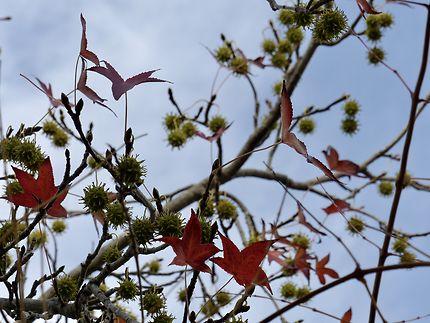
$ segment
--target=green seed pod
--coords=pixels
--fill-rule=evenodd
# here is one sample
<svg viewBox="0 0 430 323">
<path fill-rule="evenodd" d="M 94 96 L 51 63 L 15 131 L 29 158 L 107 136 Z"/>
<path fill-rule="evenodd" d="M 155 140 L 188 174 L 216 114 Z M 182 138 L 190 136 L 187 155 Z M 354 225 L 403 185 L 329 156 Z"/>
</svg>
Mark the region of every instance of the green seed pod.
<svg viewBox="0 0 430 323">
<path fill-rule="evenodd" d="M 128 219 L 130 215 L 129 212 L 129 208 L 125 207 L 122 203 L 121 203 L 117 201 L 107 205 L 105 215 L 108 222 L 110 226 L 116 229 L 119 227 L 123 227 L 127 222 Z"/>
<path fill-rule="evenodd" d="M 231 297 L 228 293 L 220 291 L 216 296 L 216 301 L 219 306 L 221 306 L 221 307 L 229 304 L 231 300 Z"/>
<path fill-rule="evenodd" d="M 69 140 L 69 137 L 66 132 L 59 128 L 56 133 L 52 135 L 51 139 L 53 144 L 57 147 L 64 147 L 68 144 Z"/>
<path fill-rule="evenodd" d="M 287 277 L 289 277 L 293 276 L 297 273 L 297 269 L 295 265 L 295 261 L 294 258 L 290 257 L 287 257 L 284 261 L 284 265 L 282 270 L 282 274 Z"/>
<path fill-rule="evenodd" d="M 312 134 L 315 129 L 316 124 L 314 120 L 312 118 L 308 117 L 304 118 L 302 118 L 299 122 L 298 127 L 299 125 L 299 131 L 304 134 Z"/>
<path fill-rule="evenodd" d="M 156 291 L 146 291 L 143 297 L 143 307 L 148 313 L 152 315 L 160 312 L 165 306 L 165 298 L 161 295 L 156 292 Z"/>
<path fill-rule="evenodd" d="M 217 313 L 219 308 L 212 300 L 210 300 L 203 305 L 201 310 L 203 314 L 204 314 L 208 317 L 209 317 Z"/>
<path fill-rule="evenodd" d="M 371 48 L 368 53 L 368 60 L 370 64 L 376 65 L 380 63 L 380 61 L 381 61 L 385 59 L 385 52 L 382 48 L 378 47 L 374 46 L 376 47 Z"/>
<path fill-rule="evenodd" d="M 403 264 L 408 264 L 416 262 L 416 255 L 411 252 L 407 251 L 405 251 L 400 257 L 400 263 Z"/>
<path fill-rule="evenodd" d="M 122 156 L 119 161 L 115 169 L 116 173 L 118 174 L 119 180 L 123 182 L 125 185 L 130 186 L 135 185 L 140 186 L 144 181 L 143 177 L 145 177 L 147 172 L 145 166 L 143 165 L 143 161 L 139 161 L 136 157 L 130 156 Z"/>
<path fill-rule="evenodd" d="M 279 42 L 278 48 L 278 52 L 280 53 L 284 53 L 291 54 L 293 51 L 293 47 L 291 43 L 286 39 L 281 39 Z M 273 64 L 273 60 L 272 58 L 272 62 Z"/>
<path fill-rule="evenodd" d="M 215 213 L 214 201 L 212 196 L 210 196 L 207 201 L 206 206 L 204 210 L 201 215 L 202 217 L 207 218 L 212 217 Z"/>
<path fill-rule="evenodd" d="M 375 42 L 379 41 L 382 37 L 382 33 L 380 29 L 381 28 L 377 28 L 373 27 L 372 28 L 368 27 L 365 32 L 366 35 L 369 40 Z"/>
<path fill-rule="evenodd" d="M 379 14 L 371 14 L 369 15 L 368 15 L 365 21 L 366 21 L 366 24 L 367 28 L 376 28 L 380 27 L 380 23 L 378 18 Z"/>
<path fill-rule="evenodd" d="M 311 242 L 309 238 L 305 234 L 299 233 L 294 235 L 292 240 L 293 244 L 294 244 L 302 248 L 307 249 L 311 246 Z"/>
<path fill-rule="evenodd" d="M 341 128 L 344 133 L 352 136 L 353 135 L 357 132 L 359 127 L 358 122 L 355 118 L 347 117 L 346 118 L 342 120 L 341 127 Z"/>
<path fill-rule="evenodd" d="M 336 40 L 347 30 L 348 26 L 347 18 L 343 11 L 336 8 L 334 9 L 329 9 L 325 10 L 317 16 L 314 24 L 313 35 L 315 40 L 321 43 L 328 43 Z"/>
<path fill-rule="evenodd" d="M 400 254 L 405 253 L 408 247 L 408 240 L 406 237 L 402 237 L 395 240 L 392 246 L 392 250 Z"/>
<path fill-rule="evenodd" d="M 349 219 L 346 229 L 350 232 L 350 233 L 354 235 L 362 232 L 365 228 L 365 225 L 364 220 L 356 216 L 354 216 Z"/>
<path fill-rule="evenodd" d="M 262 44 L 262 48 L 264 52 L 264 53 L 271 54 L 276 50 L 276 46 L 275 42 L 271 39 L 264 39 Z"/>
<path fill-rule="evenodd" d="M 185 145 L 186 141 L 187 141 L 187 137 L 183 130 L 181 129 L 174 129 L 169 132 L 167 140 L 168 140 L 169 145 L 173 148 L 178 148 L 178 149 Z"/>
<path fill-rule="evenodd" d="M 394 21 L 393 17 L 390 13 L 384 12 L 382 13 L 381 13 L 376 16 L 379 24 L 382 28 L 386 28 L 391 27 Z"/>
<path fill-rule="evenodd" d="M 6 253 L 1 256 L 0 257 L 0 275 L 3 275 L 6 271 L 12 264 L 12 258 L 9 253 Z"/>
<path fill-rule="evenodd" d="M 135 283 L 134 281 L 129 278 L 125 278 L 122 282 L 119 283 L 119 286 L 117 291 L 117 295 L 122 299 L 126 301 L 133 300 L 135 299 L 138 293 L 138 288 Z"/>
<path fill-rule="evenodd" d="M 308 287 L 304 286 L 305 287 L 298 287 L 296 291 L 296 295 L 295 295 L 297 299 L 301 298 L 309 294 L 310 293 L 310 289 Z"/>
<path fill-rule="evenodd" d="M 46 121 L 43 125 L 42 129 L 43 133 L 49 136 L 51 136 L 55 134 L 59 129 L 58 125 L 55 122 L 51 121 Z"/>
<path fill-rule="evenodd" d="M 295 284 L 291 282 L 284 283 L 281 287 L 280 293 L 282 297 L 288 300 L 293 298 L 296 296 L 296 292 L 297 288 Z"/>
<path fill-rule="evenodd" d="M 407 186 L 411 185 L 412 181 L 412 179 L 411 175 L 407 170 L 404 175 L 403 184 L 403 188 L 407 187 Z M 399 174 L 396 175 L 396 180 L 398 180 L 399 176 Z"/>
<path fill-rule="evenodd" d="M 161 265 L 160 261 L 155 259 L 156 260 L 153 260 L 147 264 L 149 271 L 151 274 L 155 274 L 158 273 L 161 267 Z"/>
<path fill-rule="evenodd" d="M 154 238 L 155 226 L 151 220 L 146 218 L 141 218 L 143 219 L 137 219 L 133 221 L 131 226 L 137 243 L 140 245 L 145 245 Z"/>
<path fill-rule="evenodd" d="M 301 28 L 299 27 L 297 28 L 291 28 L 287 31 L 286 36 L 287 40 L 291 43 L 295 45 L 299 45 L 302 41 L 304 37 L 304 34 Z"/>
<path fill-rule="evenodd" d="M 37 172 L 44 161 L 45 157 L 41 149 L 36 143 L 35 141 L 27 139 L 20 139 L 15 137 L 3 139 L 0 143 L 0 156 L 5 160 L 9 160 L 17 163 L 24 168 L 28 169 L 31 172 Z"/>
<path fill-rule="evenodd" d="M 288 26 L 294 23 L 295 21 L 295 12 L 292 10 L 280 10 L 278 18 L 279 20 L 283 25 Z"/>
<path fill-rule="evenodd" d="M 379 183 L 378 188 L 379 192 L 382 196 L 387 197 L 391 195 L 393 191 L 394 188 L 392 183 L 388 181 L 383 181 Z"/>
<path fill-rule="evenodd" d="M 217 208 L 217 213 L 220 219 L 225 220 L 231 219 L 234 220 L 238 215 L 237 211 L 237 207 L 229 200 L 225 199 L 222 199 L 218 201 Z"/>
<path fill-rule="evenodd" d="M 216 59 L 221 63 L 226 63 L 232 59 L 233 55 L 232 51 L 231 50 L 228 46 L 221 46 L 216 50 L 215 55 Z"/>
<path fill-rule="evenodd" d="M 90 155 L 87 159 L 87 163 L 90 168 L 95 170 L 96 169 L 97 169 L 101 168 L 103 161 L 102 161 L 99 163 L 97 163 L 95 159 L 91 156 Z"/>
<path fill-rule="evenodd" d="M 287 63 L 287 58 L 285 54 L 280 52 L 276 52 L 273 56 L 272 55 L 271 62 L 274 67 L 280 68 L 283 68 Z"/>
<path fill-rule="evenodd" d="M 181 289 L 178 293 L 178 300 L 183 303 L 185 303 L 186 299 L 186 296 L 187 290 L 185 288 Z"/>
<path fill-rule="evenodd" d="M 350 100 L 346 101 L 343 107 L 344 112 L 346 116 L 352 117 L 356 116 L 359 111 L 360 111 L 360 107 L 359 103 L 355 100 Z"/>
<path fill-rule="evenodd" d="M 12 181 L 6 186 L 5 191 L 6 195 L 9 196 L 24 193 L 24 191 L 22 187 L 19 182 L 14 180 L 15 181 Z"/>
<path fill-rule="evenodd" d="M 276 83 L 273 86 L 273 91 L 275 95 L 280 95 L 282 88 L 282 81 L 280 81 Z"/>
<path fill-rule="evenodd" d="M 309 27 L 314 21 L 314 15 L 308 12 L 310 11 L 306 9 L 306 5 L 302 4 L 299 4 L 299 5 L 294 13 L 294 21 L 297 26 L 304 27 Z"/>
<path fill-rule="evenodd" d="M 201 236 L 201 242 L 204 243 L 210 243 L 212 242 L 211 235 L 211 228 L 212 224 L 210 221 L 203 218 L 200 218 L 199 220 L 200 222 L 202 235 Z"/>
<path fill-rule="evenodd" d="M 48 239 L 47 233 L 44 231 L 39 230 L 35 230 L 29 235 L 29 239 L 30 243 L 31 244 L 35 247 L 33 248 L 38 248 L 47 243 Z"/>
<path fill-rule="evenodd" d="M 171 113 L 165 115 L 163 123 L 166 128 L 166 129 L 171 130 L 178 129 L 182 123 L 183 122 L 183 118 L 182 120 L 181 116 Z"/>
<path fill-rule="evenodd" d="M 106 263 L 112 263 L 119 259 L 122 255 L 122 251 L 117 248 L 119 247 L 115 246 L 111 246 L 107 248 L 103 255 L 103 258 Z"/>
<path fill-rule="evenodd" d="M 181 217 L 181 213 L 177 212 L 173 212 L 169 210 L 165 210 L 156 218 L 155 223 L 156 230 L 157 230 L 159 235 L 167 237 L 167 236 L 174 237 L 181 237 L 183 228 L 183 220 Z"/>
<path fill-rule="evenodd" d="M 234 73 L 238 74 L 239 75 L 243 75 L 248 74 L 249 70 L 249 65 L 246 59 L 242 57 L 237 57 L 239 56 L 235 57 L 230 61 L 230 67 Z"/>
<path fill-rule="evenodd" d="M 219 115 L 215 115 L 209 120 L 208 125 L 209 129 L 214 133 L 216 133 L 219 129 L 223 128 L 224 130 L 227 126 L 227 122 L 225 118 L 223 116 Z"/>
<path fill-rule="evenodd" d="M 71 301 L 75 300 L 76 297 L 79 289 L 77 281 L 72 277 L 67 275 L 64 275 L 64 276 L 56 278 L 56 282 L 58 294 L 62 300 L 63 302 L 67 303 Z"/>
<path fill-rule="evenodd" d="M 107 206 L 109 201 L 108 197 L 108 193 L 105 189 L 105 184 L 97 184 L 93 183 L 85 188 L 84 189 L 84 196 L 82 199 L 83 203 L 88 210 L 88 211 L 93 212 L 103 211 Z"/>
<path fill-rule="evenodd" d="M 155 314 L 149 322 L 150 323 L 172 323 L 175 319 L 175 317 L 171 315 L 164 311 L 160 311 L 162 312 Z"/>
<path fill-rule="evenodd" d="M 197 130 L 197 129 L 194 123 L 190 121 L 189 121 L 182 123 L 181 129 L 187 138 L 190 138 L 194 136 Z"/>
<path fill-rule="evenodd" d="M 65 232 L 65 231 L 67 228 L 67 226 L 64 220 L 54 220 L 51 227 L 54 232 L 58 234 Z"/>
</svg>

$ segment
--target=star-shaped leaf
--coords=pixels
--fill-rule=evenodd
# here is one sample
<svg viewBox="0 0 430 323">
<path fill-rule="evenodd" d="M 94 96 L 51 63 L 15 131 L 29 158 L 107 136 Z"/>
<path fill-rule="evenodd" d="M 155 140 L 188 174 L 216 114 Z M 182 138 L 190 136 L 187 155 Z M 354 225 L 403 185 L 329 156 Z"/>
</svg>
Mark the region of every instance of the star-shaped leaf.
<svg viewBox="0 0 430 323">
<path fill-rule="evenodd" d="M 81 13 L 80 18 L 82 26 L 81 49 L 80 47 L 80 56 L 92 62 L 97 65 L 100 65 L 100 62 L 96 54 L 91 51 L 88 50 L 87 47 L 86 28 L 86 21 L 82 14 Z"/>
<path fill-rule="evenodd" d="M 329 146 L 328 146 L 327 150 L 323 152 L 325 156 L 330 169 L 336 171 L 341 172 L 348 175 L 356 175 L 360 169 L 360 166 L 353 162 L 349 160 L 341 160 L 340 161 L 338 152 L 333 147 Z"/>
<path fill-rule="evenodd" d="M 68 187 L 61 192 L 58 192 L 58 187 L 54 185 L 53 173 L 51 163 L 49 158 L 46 158 L 38 171 L 38 176 L 36 180 L 31 174 L 12 166 L 14 173 L 24 192 L 12 195 L 8 195 L 7 199 L 11 202 L 16 205 L 37 209 L 46 207 L 49 204 L 51 206 L 46 210 L 47 214 L 56 217 L 67 217 L 67 212 L 60 204 L 64 199 L 68 192 Z"/>
<path fill-rule="evenodd" d="M 260 264 L 268 252 L 270 247 L 276 240 L 269 240 L 257 242 L 240 251 L 234 243 L 229 239 L 221 234 L 219 234 L 221 238 L 223 246 L 224 258 L 218 257 L 210 259 L 212 261 L 228 273 L 232 274 L 237 283 L 246 287 L 250 286 L 254 284 L 267 287 L 272 294 L 272 292 L 266 273 L 261 269 Z"/>
<path fill-rule="evenodd" d="M 202 234 L 200 222 L 193 209 L 190 218 L 185 227 L 182 239 L 175 237 L 163 237 L 157 240 L 163 241 L 171 246 L 176 255 L 176 257 L 172 260 L 171 264 L 182 266 L 188 265 L 196 270 L 210 273 L 211 271 L 209 267 L 204 262 L 215 254 L 220 251 L 214 244 L 208 243 L 202 244 L 201 241 Z"/>
<path fill-rule="evenodd" d="M 319 280 L 321 284 L 325 285 L 326 282 L 325 275 L 327 275 L 333 278 L 339 278 L 338 274 L 335 270 L 325 267 L 329 261 L 330 260 L 330 256 L 328 253 L 328 255 L 321 259 L 316 261 L 316 265 L 315 270 Z"/>
<path fill-rule="evenodd" d="M 341 213 L 345 211 L 350 209 L 351 207 L 349 203 L 343 200 L 339 199 L 333 199 L 333 203 L 323 209 L 324 212 L 328 215 L 333 214 L 339 212 Z"/>
</svg>

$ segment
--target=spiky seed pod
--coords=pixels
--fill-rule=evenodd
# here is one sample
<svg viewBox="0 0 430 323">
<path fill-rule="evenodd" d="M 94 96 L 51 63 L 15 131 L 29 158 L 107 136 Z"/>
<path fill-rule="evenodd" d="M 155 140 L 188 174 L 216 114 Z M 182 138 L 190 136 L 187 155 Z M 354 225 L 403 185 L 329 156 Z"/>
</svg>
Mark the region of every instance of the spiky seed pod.
<svg viewBox="0 0 430 323">
<path fill-rule="evenodd" d="M 135 299 L 138 293 L 138 288 L 133 280 L 129 278 L 125 278 L 122 282 L 119 283 L 119 286 L 117 291 L 117 295 L 122 299 L 126 301 L 133 300 Z"/>
<path fill-rule="evenodd" d="M 343 110 L 346 116 L 353 117 L 357 115 L 360 110 L 360 106 L 358 102 L 355 100 L 349 100 L 347 101 L 346 101 L 343 107 Z"/>
<path fill-rule="evenodd" d="M 379 192 L 382 196 L 387 197 L 391 195 L 393 191 L 394 187 L 392 183 L 388 181 L 383 181 L 379 183 L 378 188 Z"/>
<path fill-rule="evenodd" d="M 72 277 L 67 275 L 64 275 L 64 276 L 56 278 L 56 282 L 58 294 L 62 300 L 63 302 L 67 303 L 71 301 L 75 300 L 76 297 L 79 289 L 77 281 Z"/>
<path fill-rule="evenodd" d="M 51 139 L 53 144 L 57 147 L 64 147 L 68 144 L 69 140 L 69 137 L 66 132 L 59 128 L 56 133 L 52 135 Z"/>
<path fill-rule="evenodd" d="M 212 300 L 210 300 L 203 305 L 201 310 L 203 314 L 204 314 L 208 317 L 209 317 L 217 313 L 219 308 Z"/>
<path fill-rule="evenodd" d="M 304 286 L 302 287 L 298 287 L 296 291 L 296 295 L 295 295 L 297 299 L 301 298 L 309 294 L 310 293 L 310 289 L 308 287 Z"/>
<path fill-rule="evenodd" d="M 299 45 L 302 41 L 304 37 L 304 34 L 301 28 L 299 27 L 295 28 L 291 28 L 287 31 L 286 36 L 287 40 L 291 43 L 295 45 Z"/>
<path fill-rule="evenodd" d="M 157 291 L 152 291 L 145 292 L 145 293 L 143 297 L 143 307 L 148 313 L 152 315 L 160 312 L 165 306 L 165 298 L 161 295 L 156 292 Z"/>
<path fill-rule="evenodd" d="M 284 53 L 291 54 L 293 51 L 293 47 L 291 43 L 286 39 L 282 39 L 279 41 L 278 48 L 278 52 L 280 53 Z"/>
<path fill-rule="evenodd" d="M 284 266 L 282 270 L 282 274 L 287 277 L 289 277 L 294 276 L 297 272 L 297 267 L 296 269 L 294 258 L 290 257 L 287 257 L 284 261 Z"/>
<path fill-rule="evenodd" d="M 365 225 L 364 221 L 360 217 L 354 216 L 349 219 L 346 229 L 353 235 L 360 233 L 365 229 Z"/>
<path fill-rule="evenodd" d="M 117 248 L 119 247 L 115 246 L 109 246 L 106 250 L 103 255 L 103 258 L 106 263 L 112 263 L 119 259 L 122 255 L 122 251 Z"/>
<path fill-rule="evenodd" d="M 371 48 L 368 53 L 368 60 L 370 64 L 376 65 L 380 63 L 381 61 L 385 59 L 385 51 L 380 47 L 376 47 Z"/>
<path fill-rule="evenodd" d="M 411 185 L 412 181 L 412 179 L 411 175 L 407 170 L 404 175 L 403 184 L 403 188 L 407 187 L 407 186 Z M 396 180 L 398 180 L 399 176 L 399 174 L 396 175 Z"/>
<path fill-rule="evenodd" d="M 221 290 L 216 296 L 216 301 L 219 306 L 224 306 L 230 303 L 231 299 L 231 296 L 226 292 L 222 292 Z"/>
<path fill-rule="evenodd" d="M 264 39 L 261 46 L 264 52 L 264 53 L 271 54 L 276 50 L 276 46 L 275 42 L 271 39 Z"/>
<path fill-rule="evenodd" d="M 308 27 L 313 24 L 315 18 L 313 14 L 309 13 L 309 10 L 306 9 L 306 5 L 302 4 L 300 4 L 296 9 L 294 13 L 294 21 L 297 26 L 306 27 Z"/>
<path fill-rule="evenodd" d="M 287 58 L 285 54 L 280 52 L 277 52 L 272 56 L 271 61 L 271 62 L 273 66 L 278 68 L 282 68 L 286 65 L 287 61 Z"/>
<path fill-rule="evenodd" d="M 167 140 L 169 144 L 172 148 L 178 148 L 178 149 L 185 145 L 186 141 L 187 141 L 187 137 L 183 130 L 181 129 L 173 129 L 168 133 L 168 137 Z"/>
<path fill-rule="evenodd" d="M 59 128 L 55 122 L 51 121 L 46 121 L 43 125 L 42 130 L 44 134 L 51 136 L 55 134 L 58 130 Z"/>
<path fill-rule="evenodd" d="M 381 28 L 369 27 L 368 27 L 365 32 L 366 35 L 369 40 L 375 42 L 379 41 L 382 37 L 382 33 L 380 29 Z"/>
<path fill-rule="evenodd" d="M 19 165 L 33 173 L 38 171 L 45 159 L 45 156 L 35 141 L 28 139 L 22 139 L 14 137 L 3 139 L 0 143 L 0 155 L 2 159 L 12 161 L 19 164 Z"/>
<path fill-rule="evenodd" d="M 185 303 L 186 299 L 186 295 L 187 291 L 184 287 L 183 289 L 179 290 L 178 295 L 178 300 L 183 303 Z"/>
<path fill-rule="evenodd" d="M 154 238 L 155 226 L 153 222 L 149 219 L 147 218 L 143 218 L 141 219 L 137 219 L 133 221 L 131 226 L 137 243 L 140 245 L 145 245 Z"/>
<path fill-rule="evenodd" d="M 237 212 L 237 208 L 230 200 L 226 199 L 221 199 L 218 201 L 217 208 L 217 213 L 220 219 L 226 220 L 230 219 L 234 219 L 233 220 L 237 217 L 238 213 Z"/>
<path fill-rule="evenodd" d="M 392 248 L 393 251 L 398 253 L 400 254 L 405 253 L 408 247 L 408 239 L 405 237 L 404 237 L 396 239 L 393 243 Z"/>
<path fill-rule="evenodd" d="M 292 240 L 293 244 L 300 246 L 302 248 L 307 249 L 311 246 L 311 242 L 308 236 L 304 234 L 300 233 L 294 235 Z"/>
<path fill-rule="evenodd" d="M 116 229 L 119 227 L 123 227 L 127 222 L 128 219 L 130 215 L 129 212 L 129 208 L 125 207 L 122 203 L 121 203 L 117 201 L 107 205 L 105 215 L 108 222 L 110 226 Z"/>
<path fill-rule="evenodd" d="M 403 264 L 408 264 L 416 262 L 416 255 L 414 253 L 407 251 L 405 251 L 400 257 L 400 263 Z"/>
<path fill-rule="evenodd" d="M 357 132 L 359 127 L 358 122 L 355 118 L 347 117 L 341 121 L 341 128 L 344 133 L 352 136 L 353 135 Z"/>
<path fill-rule="evenodd" d="M 386 28 L 391 27 L 394 21 L 394 20 L 393 16 L 389 13 L 385 12 L 382 13 L 377 15 L 377 17 L 379 24 L 382 28 Z"/>
<path fill-rule="evenodd" d="M 221 63 L 226 63 L 230 61 L 232 59 L 233 55 L 232 51 L 231 50 L 228 46 L 221 46 L 216 50 L 215 55 L 216 59 Z"/>
<path fill-rule="evenodd" d="M 51 227 L 54 232 L 58 234 L 65 232 L 65 231 L 67 228 L 67 226 L 64 220 L 56 220 L 52 223 Z"/>
<path fill-rule="evenodd" d="M 243 75 L 248 74 L 249 70 L 249 65 L 246 59 L 242 57 L 236 56 L 238 57 L 234 57 L 230 62 L 230 67 L 233 72 L 239 75 Z"/>
<path fill-rule="evenodd" d="M 19 182 L 14 180 L 15 181 L 11 181 L 5 188 L 5 192 L 7 196 L 10 196 L 22 193 L 24 193 L 24 191 L 20 183 Z"/>
<path fill-rule="evenodd" d="M 137 158 L 133 156 L 122 156 L 119 161 L 115 168 L 116 173 L 118 174 L 119 180 L 123 182 L 127 186 L 135 185 L 140 186 L 144 181 L 143 177 L 145 177 L 147 172 L 145 167 L 142 161 L 137 160 Z"/>
<path fill-rule="evenodd" d="M 219 129 L 223 128 L 224 130 L 227 126 L 227 121 L 223 116 L 219 115 L 215 115 L 209 120 L 208 125 L 209 129 L 214 133 L 216 133 Z"/>
<path fill-rule="evenodd" d="M 181 213 L 177 212 L 173 212 L 169 210 L 165 210 L 156 218 L 155 223 L 156 230 L 157 230 L 159 235 L 164 236 L 181 237 L 183 228 L 183 220 L 181 217 Z"/>
<path fill-rule="evenodd" d="M 30 243 L 31 244 L 35 247 L 33 248 L 38 248 L 47 243 L 48 239 L 47 233 L 44 231 L 39 230 L 35 230 L 29 235 L 29 239 Z"/>
<path fill-rule="evenodd" d="M 367 28 L 376 28 L 380 27 L 380 23 L 378 18 L 379 14 L 371 14 L 367 16 L 365 22 L 366 20 L 366 24 Z"/>
<path fill-rule="evenodd" d="M 308 117 L 304 118 L 302 118 L 299 122 L 299 131 L 304 134 L 311 134 L 315 129 L 316 124 L 314 120 L 312 118 Z"/>
<path fill-rule="evenodd" d="M 82 199 L 83 203 L 87 209 L 91 212 L 95 212 L 102 211 L 106 208 L 109 202 L 108 193 L 105 188 L 105 184 L 97 184 L 93 183 L 85 188 L 84 189 L 84 195 Z"/>
<path fill-rule="evenodd" d="M 97 163 L 95 159 L 93 158 L 95 157 L 89 156 L 87 160 L 87 163 L 90 168 L 95 170 L 96 169 L 102 168 L 101 167 L 103 162 Z"/>
<path fill-rule="evenodd" d="M 296 296 L 296 292 L 297 288 L 295 284 L 291 282 L 284 283 L 281 287 L 280 293 L 282 297 L 288 300 L 293 298 Z"/>
<path fill-rule="evenodd" d="M 1 256 L 0 257 L 0 275 L 3 275 L 6 271 L 12 264 L 12 258 L 9 253 L 6 253 Z"/>
<path fill-rule="evenodd" d="M 321 43 L 328 43 L 336 40 L 347 30 L 348 26 L 347 19 L 345 13 L 339 9 L 335 8 L 336 9 L 329 9 L 325 10 L 320 14 L 316 18 L 314 25 L 313 32 L 313 36 L 315 40 Z"/>
<path fill-rule="evenodd" d="M 283 25 L 288 26 L 294 23 L 295 21 L 295 12 L 292 10 L 280 10 L 278 18 L 279 20 Z"/>
<path fill-rule="evenodd" d="M 202 233 L 201 240 L 202 243 L 210 243 L 212 242 L 211 237 L 211 228 L 212 224 L 211 224 L 210 220 L 206 220 L 205 218 L 200 218 L 199 220 L 201 225 L 201 229 Z"/>
<path fill-rule="evenodd" d="M 15 236 L 13 224 L 11 222 L 7 221 L 2 224 L 0 230 L 0 246 L 3 246 L 13 241 Z M 26 224 L 23 222 L 19 222 L 21 223 L 18 223 L 16 228 L 17 232 L 17 235 L 21 234 L 26 228 Z"/>
<path fill-rule="evenodd" d="M 280 95 L 282 87 L 282 81 L 280 81 L 278 82 L 273 85 L 273 91 L 275 95 Z"/>
<path fill-rule="evenodd" d="M 161 267 L 161 265 L 160 261 L 155 259 L 151 261 L 147 264 L 149 272 L 152 274 L 158 273 Z"/>
<path fill-rule="evenodd" d="M 153 316 L 149 323 L 172 323 L 175 319 L 175 317 L 171 315 L 164 311 L 161 311 Z"/>
<path fill-rule="evenodd" d="M 205 218 L 208 218 L 213 216 L 215 212 L 214 201 L 212 196 L 210 196 L 207 201 L 206 206 L 201 215 Z"/>
<path fill-rule="evenodd" d="M 172 113 L 170 113 L 165 115 L 163 123 L 166 128 L 166 129 L 171 130 L 178 129 L 182 123 L 183 121 L 183 119 L 179 115 Z"/>
<path fill-rule="evenodd" d="M 195 125 L 192 121 L 187 121 L 182 124 L 181 129 L 188 139 L 194 136 L 197 130 L 196 126 Z"/>
</svg>

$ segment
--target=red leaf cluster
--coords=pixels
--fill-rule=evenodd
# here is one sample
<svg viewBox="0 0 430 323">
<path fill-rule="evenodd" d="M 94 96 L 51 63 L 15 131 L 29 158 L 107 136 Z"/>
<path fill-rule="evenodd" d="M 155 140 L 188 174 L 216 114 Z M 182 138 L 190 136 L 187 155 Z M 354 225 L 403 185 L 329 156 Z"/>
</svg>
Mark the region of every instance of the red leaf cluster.
<svg viewBox="0 0 430 323">
<path fill-rule="evenodd" d="M 360 169 L 359 165 L 358 165 L 353 162 L 349 160 L 339 160 L 339 155 L 337 151 L 332 146 L 328 146 L 327 150 L 322 152 L 324 153 L 324 154 L 330 169 L 336 171 L 341 172 L 348 175 L 356 175 Z"/>
<path fill-rule="evenodd" d="M 67 212 L 61 205 L 61 203 L 65 198 L 68 192 L 68 188 L 58 193 L 58 187 L 54 185 L 53 173 L 51 163 L 49 158 L 46 158 L 38 171 L 38 178 L 36 179 L 30 174 L 17 168 L 12 167 L 16 177 L 24 192 L 17 194 L 7 196 L 7 199 L 14 204 L 17 205 L 35 209 L 44 208 L 52 202 L 51 206 L 46 210 L 47 214 L 56 217 L 67 217 Z"/>
<path fill-rule="evenodd" d="M 343 200 L 339 199 L 334 199 L 332 204 L 322 209 L 328 215 L 339 212 L 340 213 L 350 209 L 351 208 L 350 204 Z"/>
</svg>

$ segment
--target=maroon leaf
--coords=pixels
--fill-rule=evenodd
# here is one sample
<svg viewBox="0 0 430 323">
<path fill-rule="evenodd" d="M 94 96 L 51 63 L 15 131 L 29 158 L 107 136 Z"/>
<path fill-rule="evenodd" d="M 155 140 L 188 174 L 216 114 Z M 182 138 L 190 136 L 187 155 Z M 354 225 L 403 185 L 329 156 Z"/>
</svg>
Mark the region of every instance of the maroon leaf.
<svg viewBox="0 0 430 323">
<path fill-rule="evenodd" d="M 329 254 L 320 260 L 317 259 L 316 264 L 315 270 L 319 280 L 321 284 L 325 285 L 326 282 L 325 275 L 329 276 L 336 279 L 340 277 L 339 276 L 337 272 L 332 269 L 325 267 L 327 263 L 328 263 L 330 259 L 330 255 Z"/>
<path fill-rule="evenodd" d="M 377 11 L 365 0 L 356 0 L 358 6 L 362 14 L 364 12 L 370 14 L 379 14 L 381 13 Z"/>
<path fill-rule="evenodd" d="M 100 65 L 100 62 L 96 54 L 91 51 L 88 50 L 87 47 L 86 28 L 86 21 L 81 12 L 80 18 L 82 26 L 82 32 L 81 43 L 80 54 L 83 58 L 87 59 L 92 62 L 96 65 Z"/>
<path fill-rule="evenodd" d="M 45 93 L 49 100 L 52 106 L 56 108 L 57 107 L 61 105 L 62 105 L 62 103 L 60 99 L 58 99 L 54 98 L 52 90 L 52 87 L 50 83 L 49 82 L 47 86 L 44 82 L 43 83 L 40 79 L 36 78 L 43 92 Z"/>
<path fill-rule="evenodd" d="M 115 69 L 107 61 L 103 61 L 106 67 L 99 66 L 95 66 L 87 69 L 100 74 L 104 76 L 109 79 L 112 83 L 112 91 L 114 99 L 117 100 L 125 93 L 133 88 L 137 85 L 144 83 L 153 82 L 169 82 L 161 79 L 151 77 L 152 74 L 158 70 L 154 70 L 141 73 L 129 78 L 125 81 Z"/>
<path fill-rule="evenodd" d="M 285 264 L 284 260 L 280 257 L 286 251 L 275 250 L 271 250 L 269 251 L 268 251 L 267 255 L 269 263 L 271 263 L 273 260 L 282 266 L 286 265 Z"/>
<path fill-rule="evenodd" d="M 294 260 L 294 263 L 297 269 L 301 271 L 305 276 L 309 281 L 310 275 L 310 270 L 311 266 L 308 260 L 311 259 L 311 258 L 304 248 L 299 248 L 296 253 Z"/>
<path fill-rule="evenodd" d="M 341 319 L 341 323 L 350 323 L 352 318 L 352 310 L 351 308 L 345 312 Z"/>
<path fill-rule="evenodd" d="M 300 203 L 297 202 L 298 210 L 298 215 L 299 223 L 303 225 L 311 231 L 317 234 L 323 235 L 323 236 L 327 235 L 325 233 L 320 231 L 313 226 L 308 222 L 306 220 L 304 215 L 303 210 L 300 204 Z"/>
<path fill-rule="evenodd" d="M 349 160 L 339 160 L 339 156 L 337 151 L 332 146 L 328 146 L 327 151 L 322 151 L 325 156 L 328 164 L 331 170 L 339 171 L 348 175 L 355 175 L 359 172 L 360 166 Z"/>
<path fill-rule="evenodd" d="M 339 199 L 334 199 L 332 204 L 331 204 L 325 208 L 323 208 L 324 212 L 328 215 L 339 212 L 341 213 L 345 211 L 351 209 L 350 204 L 343 200 Z"/>
<path fill-rule="evenodd" d="M 228 128 L 229 127 L 228 125 L 225 129 L 223 128 L 218 129 L 216 133 L 210 136 L 205 135 L 204 133 L 200 131 L 196 131 L 195 134 L 196 135 L 199 137 L 204 139 L 210 142 L 212 142 L 218 140 Z"/>
</svg>

